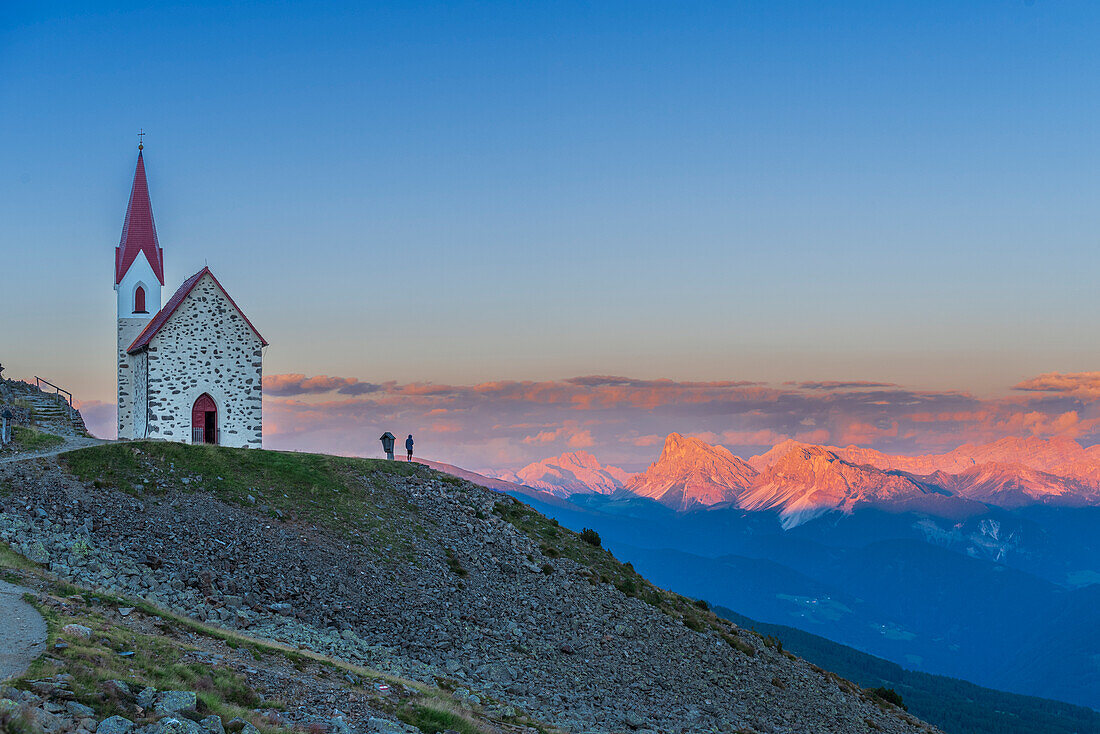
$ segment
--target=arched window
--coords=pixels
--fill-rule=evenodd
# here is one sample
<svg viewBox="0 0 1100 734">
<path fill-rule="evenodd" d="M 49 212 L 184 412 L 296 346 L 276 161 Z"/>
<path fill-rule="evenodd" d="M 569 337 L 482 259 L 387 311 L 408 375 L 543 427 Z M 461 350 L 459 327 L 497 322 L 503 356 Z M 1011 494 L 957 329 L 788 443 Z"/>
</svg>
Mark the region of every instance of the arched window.
<svg viewBox="0 0 1100 734">
<path fill-rule="evenodd" d="M 146 296 L 144 288 L 140 285 L 135 289 L 134 296 L 134 313 L 147 313 L 146 306 Z"/>
</svg>

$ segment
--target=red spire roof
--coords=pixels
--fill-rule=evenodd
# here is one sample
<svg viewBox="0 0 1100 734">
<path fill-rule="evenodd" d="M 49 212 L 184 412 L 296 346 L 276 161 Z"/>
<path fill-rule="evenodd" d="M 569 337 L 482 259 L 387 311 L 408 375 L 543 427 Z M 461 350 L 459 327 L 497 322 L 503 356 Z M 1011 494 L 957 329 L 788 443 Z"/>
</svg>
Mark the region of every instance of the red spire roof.
<svg viewBox="0 0 1100 734">
<path fill-rule="evenodd" d="M 140 252 L 144 252 L 146 257 L 161 285 L 164 285 L 163 264 L 163 253 L 157 238 L 148 189 L 142 153 L 139 152 L 132 188 L 119 246 L 116 249 L 116 285 L 120 282 Z"/>
</svg>

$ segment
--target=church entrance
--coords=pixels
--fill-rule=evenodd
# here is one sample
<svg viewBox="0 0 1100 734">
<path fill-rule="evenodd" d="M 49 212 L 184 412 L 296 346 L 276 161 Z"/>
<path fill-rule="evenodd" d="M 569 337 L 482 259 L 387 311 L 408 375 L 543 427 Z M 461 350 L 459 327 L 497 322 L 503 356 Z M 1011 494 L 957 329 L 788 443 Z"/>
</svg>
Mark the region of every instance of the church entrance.
<svg viewBox="0 0 1100 734">
<path fill-rule="evenodd" d="M 209 394 L 204 393 L 195 402 L 192 413 L 192 444 L 202 443 L 213 444 L 218 444 L 217 417 L 217 407 Z"/>
</svg>

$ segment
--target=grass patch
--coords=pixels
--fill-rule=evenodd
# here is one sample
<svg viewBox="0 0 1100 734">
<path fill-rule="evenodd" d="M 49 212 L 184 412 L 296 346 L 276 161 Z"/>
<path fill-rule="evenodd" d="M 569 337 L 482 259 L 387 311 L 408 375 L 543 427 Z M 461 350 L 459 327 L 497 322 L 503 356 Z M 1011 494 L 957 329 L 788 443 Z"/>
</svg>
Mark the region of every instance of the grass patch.
<svg viewBox="0 0 1100 734">
<path fill-rule="evenodd" d="M 692 615 L 685 615 L 683 618 L 684 625 L 690 629 L 697 632 L 701 632 L 707 629 L 707 625 L 698 616 Z"/>
<path fill-rule="evenodd" d="M 463 567 L 454 550 L 450 548 L 445 548 L 445 553 L 448 565 L 451 571 L 461 578 L 464 578 L 468 576 L 468 571 Z"/>
<path fill-rule="evenodd" d="M 97 715 L 104 718 L 111 715 L 133 716 L 132 710 L 116 697 L 104 694 L 106 680 L 124 680 L 135 693 L 147 685 L 161 690 L 191 690 L 197 693 L 199 714 L 217 714 L 227 721 L 235 717 L 247 718 L 264 731 L 274 734 L 288 730 L 272 726 L 250 711 L 260 705 L 260 697 L 240 674 L 226 667 L 184 660 L 190 647 L 167 636 L 143 634 L 112 623 L 96 612 L 60 609 L 34 600 L 35 606 L 46 620 L 49 630 L 49 644 L 64 641 L 68 647 L 53 650 L 51 656 L 60 661 L 65 672 L 74 677 L 71 686 L 77 700 L 96 709 Z M 58 672 L 55 663 L 45 658 L 38 658 L 19 682 L 50 676 Z M 85 625 L 94 631 L 88 639 L 63 632 L 63 627 L 71 623 Z"/>
<path fill-rule="evenodd" d="M 901 695 L 891 688 L 880 687 L 866 689 L 866 693 L 876 700 L 886 702 L 904 710 L 908 710 Z"/>
<path fill-rule="evenodd" d="M 24 571 L 32 571 L 38 569 L 39 565 L 14 552 L 7 543 L 0 541 L 0 568 L 21 570 Z"/>
<path fill-rule="evenodd" d="M 30 725 L 24 717 L 15 712 L 4 711 L 0 711 L 0 734 L 37 734 L 35 728 Z"/>
<path fill-rule="evenodd" d="M 756 653 L 756 649 L 750 644 L 740 639 L 735 635 L 723 633 L 722 638 L 732 647 L 742 653 L 750 657 L 754 657 Z"/>
<path fill-rule="evenodd" d="M 416 727 L 426 734 L 433 734 L 447 730 L 457 731 L 461 734 L 490 734 L 496 730 L 487 728 L 471 718 L 452 705 L 442 701 L 428 699 L 407 704 L 397 711 L 397 717 L 405 723 Z"/>
<path fill-rule="evenodd" d="M 42 451 L 51 449 L 64 444 L 65 440 L 60 436 L 24 426 L 12 426 L 12 441 L 21 451 Z"/>
<path fill-rule="evenodd" d="M 245 449 L 155 441 L 143 441 L 89 447 L 62 454 L 62 463 L 78 478 L 99 488 L 112 487 L 137 496 L 157 496 L 171 490 L 210 493 L 225 502 L 266 512 L 273 519 L 300 520 L 340 532 L 346 537 L 413 561 L 412 543 L 402 537 L 404 533 L 425 533 L 420 524 L 407 521 L 419 511 L 391 489 L 389 482 L 392 477 L 431 476 L 435 473 L 414 463 L 340 457 L 318 454 Z"/>
</svg>

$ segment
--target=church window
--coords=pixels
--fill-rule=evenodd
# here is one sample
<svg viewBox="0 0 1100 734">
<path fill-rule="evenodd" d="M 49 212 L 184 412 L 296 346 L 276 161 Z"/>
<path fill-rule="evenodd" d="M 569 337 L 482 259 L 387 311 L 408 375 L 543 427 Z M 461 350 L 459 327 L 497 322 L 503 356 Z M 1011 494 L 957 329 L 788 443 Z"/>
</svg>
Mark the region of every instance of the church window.
<svg viewBox="0 0 1100 734">
<path fill-rule="evenodd" d="M 139 285 L 134 292 L 134 313 L 147 313 L 146 306 L 146 296 L 144 288 Z"/>
</svg>

